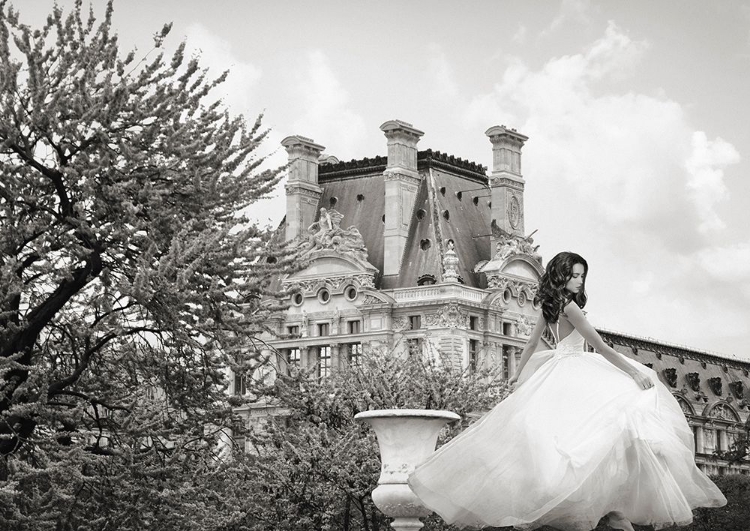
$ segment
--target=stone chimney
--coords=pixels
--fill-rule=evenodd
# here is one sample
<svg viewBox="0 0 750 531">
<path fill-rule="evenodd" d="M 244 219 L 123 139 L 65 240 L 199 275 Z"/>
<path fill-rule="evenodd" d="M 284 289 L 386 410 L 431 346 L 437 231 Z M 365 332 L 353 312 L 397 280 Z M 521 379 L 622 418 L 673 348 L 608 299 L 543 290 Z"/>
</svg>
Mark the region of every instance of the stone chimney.
<svg viewBox="0 0 750 531">
<path fill-rule="evenodd" d="M 291 136 L 284 139 L 281 143 L 288 153 L 289 161 L 288 177 L 286 187 L 287 202 L 286 213 L 286 239 L 290 240 L 305 233 L 306 229 L 312 224 L 315 218 L 319 200 L 322 194 L 322 189 L 318 185 L 318 172 L 319 158 L 325 147 L 315 144 L 313 140 L 302 136 Z"/>
<path fill-rule="evenodd" d="M 415 198 L 421 178 L 417 170 L 417 143 L 424 133 L 414 128 L 411 124 L 398 120 L 390 120 L 380 126 L 386 137 L 388 150 L 387 165 L 384 172 L 385 190 L 384 264 L 383 275 L 397 275 L 400 270 Z"/>
<path fill-rule="evenodd" d="M 502 230 L 498 232 L 524 237 L 524 209 L 523 194 L 525 181 L 522 177 L 521 168 L 521 149 L 528 137 L 519 133 L 514 129 L 509 129 L 504 126 L 493 126 L 485 132 L 492 144 L 493 156 L 493 162 L 490 180 L 492 209 L 491 213 L 492 223 Z M 499 237 L 495 233 L 491 238 L 491 257 L 496 254 Z"/>
</svg>

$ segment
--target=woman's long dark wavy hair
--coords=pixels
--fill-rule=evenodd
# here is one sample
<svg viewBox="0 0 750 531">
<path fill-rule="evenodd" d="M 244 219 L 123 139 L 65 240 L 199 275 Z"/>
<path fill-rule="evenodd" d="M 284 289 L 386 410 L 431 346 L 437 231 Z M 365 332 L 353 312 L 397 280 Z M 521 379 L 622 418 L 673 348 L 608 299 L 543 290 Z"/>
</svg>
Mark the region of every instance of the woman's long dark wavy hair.
<svg viewBox="0 0 750 531">
<path fill-rule="evenodd" d="M 566 252 L 560 252 L 549 261 L 539 283 L 539 288 L 534 299 L 535 305 L 541 306 L 544 319 L 549 323 L 553 323 L 557 321 L 561 311 L 570 300 L 574 300 L 581 309 L 585 306 L 587 299 L 585 292 L 585 282 L 588 271 L 588 265 L 585 259 L 576 253 Z M 582 288 L 578 293 L 571 293 L 566 291 L 565 286 L 572 277 L 573 266 L 580 263 L 584 268 L 584 274 Z"/>
</svg>

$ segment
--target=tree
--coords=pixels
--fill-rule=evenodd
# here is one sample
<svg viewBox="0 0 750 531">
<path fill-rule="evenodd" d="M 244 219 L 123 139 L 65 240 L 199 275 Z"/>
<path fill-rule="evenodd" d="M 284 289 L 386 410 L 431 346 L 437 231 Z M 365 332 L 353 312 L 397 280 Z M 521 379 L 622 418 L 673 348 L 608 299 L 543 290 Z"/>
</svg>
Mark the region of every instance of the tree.
<svg viewBox="0 0 750 531">
<path fill-rule="evenodd" d="M 182 497 L 198 487 L 184 478 L 212 466 L 217 439 L 234 417 L 226 398 L 228 367 L 242 373 L 259 360 L 258 337 L 268 316 L 284 308 L 285 295 L 273 280 L 297 267 L 294 250 L 269 231 L 250 223 L 240 214 L 279 183 L 283 169 L 261 170 L 265 159 L 256 152 L 266 136 L 260 117 L 248 126 L 243 117 L 233 117 L 212 92 L 227 77 L 210 78 L 197 58 L 185 59 L 185 42 L 167 59 L 162 48 L 171 24 L 154 35 L 154 50 L 142 58 L 121 53 L 112 26 L 113 4 L 110 0 L 100 24 L 91 11 L 84 17 L 80 0 L 67 16 L 57 6 L 40 30 L 23 25 L 17 12 L 3 0 L 0 4 L 0 457 L 0 527 L 107 529 L 116 520 L 121 529 L 150 527 L 163 518 L 158 511 L 170 505 L 163 494 L 171 488 L 183 488 Z M 109 499 L 128 505 L 116 508 L 104 502 Z"/>
<path fill-rule="evenodd" d="M 389 351 L 374 350 L 363 355 L 358 363 L 343 368 L 326 378 L 312 378 L 314 368 L 279 376 L 271 386 L 251 382 L 250 388 L 259 404 L 270 404 L 288 413 L 283 416 L 267 417 L 264 427 L 252 426 L 246 435 L 250 449 L 249 454 L 239 457 L 237 467 L 245 470 L 245 481 L 234 489 L 238 519 L 234 526 L 255 531 L 306 529 L 335 530 L 385 530 L 388 526 L 387 518 L 372 504 L 371 493 L 376 488 L 380 470 L 379 452 L 374 432 L 366 424 L 353 420 L 356 413 L 372 409 L 405 408 L 448 409 L 463 416 L 465 421 L 449 427 L 440 434 L 439 445 L 449 440 L 471 421 L 470 413 L 489 409 L 508 392 L 497 367 L 471 372 L 453 364 L 448 356 L 436 355 L 435 359 L 427 360 L 415 355 L 400 357 Z M 428 529 L 448 528 L 439 518 L 431 517 Z"/>
</svg>

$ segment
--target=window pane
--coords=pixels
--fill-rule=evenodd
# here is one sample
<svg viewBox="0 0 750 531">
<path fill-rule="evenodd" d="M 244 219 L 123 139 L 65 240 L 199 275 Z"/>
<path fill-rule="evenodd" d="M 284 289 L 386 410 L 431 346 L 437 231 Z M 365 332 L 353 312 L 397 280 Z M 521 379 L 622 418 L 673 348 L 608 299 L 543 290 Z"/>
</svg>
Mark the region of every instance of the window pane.
<svg viewBox="0 0 750 531">
<path fill-rule="evenodd" d="M 330 375 L 331 363 L 331 346 L 319 347 L 319 368 L 318 375 L 321 377 L 326 377 Z"/>
</svg>

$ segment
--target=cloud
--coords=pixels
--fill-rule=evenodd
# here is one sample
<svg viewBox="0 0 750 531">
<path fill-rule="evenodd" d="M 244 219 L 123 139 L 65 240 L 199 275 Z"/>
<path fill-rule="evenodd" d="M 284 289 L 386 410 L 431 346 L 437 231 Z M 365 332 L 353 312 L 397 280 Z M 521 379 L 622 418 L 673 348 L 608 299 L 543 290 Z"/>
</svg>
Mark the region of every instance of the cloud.
<svg viewBox="0 0 750 531">
<path fill-rule="evenodd" d="M 526 42 L 527 32 L 527 27 L 521 23 L 512 38 L 512 41 L 518 44 L 523 44 Z"/>
<path fill-rule="evenodd" d="M 723 167 L 739 162 L 739 154 L 734 146 L 720 138 L 709 140 L 704 132 L 696 131 L 692 138 L 693 152 L 686 162 L 686 167 L 689 177 L 686 184 L 690 197 L 698 211 L 701 221 L 699 228 L 702 233 L 724 228 L 724 223 L 718 216 L 713 207 L 718 203 L 728 198 L 728 191 L 723 178 Z"/>
<path fill-rule="evenodd" d="M 186 30 L 187 55 L 196 54 L 200 55 L 202 68 L 208 67 L 211 75 L 216 76 L 228 70 L 229 74 L 227 79 L 218 89 L 218 95 L 224 102 L 233 114 L 242 114 L 248 116 L 248 121 L 253 122 L 255 115 L 262 110 L 255 107 L 252 97 L 254 89 L 262 76 L 262 70 L 251 63 L 242 60 L 235 54 L 229 41 L 211 32 L 201 24 L 195 23 L 188 26 Z"/>
<path fill-rule="evenodd" d="M 444 52 L 440 46 L 434 42 L 429 44 L 428 49 L 428 75 L 431 82 L 430 89 L 425 95 L 426 97 L 437 100 L 449 100 L 460 97 L 458 84 L 455 77 L 452 66 L 448 60 Z"/>
<path fill-rule="evenodd" d="M 591 8 L 591 4 L 590 0 L 562 0 L 558 13 L 551 23 L 548 29 L 543 32 L 543 35 L 558 29 L 567 23 L 571 22 L 583 24 L 587 24 L 591 21 L 589 13 Z"/>
<path fill-rule="evenodd" d="M 351 158 L 359 155 L 358 148 L 365 134 L 365 124 L 361 116 L 353 111 L 349 103 L 350 97 L 349 93 L 342 85 L 326 54 L 320 50 L 309 51 L 306 57 L 306 63 L 297 79 L 298 87 L 297 97 L 303 104 L 303 110 L 300 117 L 293 123 L 294 134 L 299 134 L 310 137 L 327 147 L 327 151 L 341 159 Z"/>
</svg>

